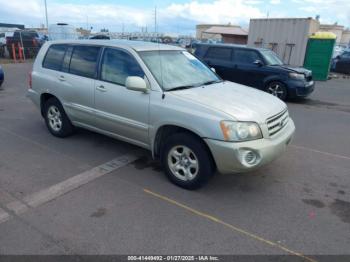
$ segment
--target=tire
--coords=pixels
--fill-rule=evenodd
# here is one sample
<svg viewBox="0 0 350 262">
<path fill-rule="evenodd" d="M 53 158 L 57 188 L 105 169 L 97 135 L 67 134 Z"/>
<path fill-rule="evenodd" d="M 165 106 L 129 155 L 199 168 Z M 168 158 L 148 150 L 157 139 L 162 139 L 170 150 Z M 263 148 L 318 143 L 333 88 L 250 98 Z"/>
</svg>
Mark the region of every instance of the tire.
<svg viewBox="0 0 350 262">
<path fill-rule="evenodd" d="M 55 98 L 50 98 L 45 102 L 44 107 L 44 116 L 46 125 L 51 134 L 57 137 L 63 138 L 68 136 L 72 134 L 74 132 L 74 128 L 64 110 L 60 102 Z"/>
<path fill-rule="evenodd" d="M 161 161 L 167 176 L 171 182 L 183 188 L 191 190 L 197 189 L 206 184 L 213 175 L 215 170 L 215 165 L 210 153 L 204 143 L 197 137 L 188 133 L 176 133 L 178 134 L 171 135 L 165 142 L 161 152 Z"/>
<path fill-rule="evenodd" d="M 288 95 L 288 93 L 287 88 L 285 84 L 279 81 L 271 81 L 273 82 L 269 82 L 266 86 L 265 91 L 269 93 L 274 96 L 275 96 L 284 101 L 287 99 Z"/>
</svg>

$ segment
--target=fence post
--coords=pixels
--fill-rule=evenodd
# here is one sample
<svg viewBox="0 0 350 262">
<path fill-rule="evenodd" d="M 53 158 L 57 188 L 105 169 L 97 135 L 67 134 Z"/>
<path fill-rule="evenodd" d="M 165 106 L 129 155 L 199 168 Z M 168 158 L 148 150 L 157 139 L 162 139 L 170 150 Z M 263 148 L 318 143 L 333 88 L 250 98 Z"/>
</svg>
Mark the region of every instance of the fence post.
<svg viewBox="0 0 350 262">
<path fill-rule="evenodd" d="M 19 44 L 21 43 L 18 43 L 18 47 L 19 61 L 22 62 L 23 62 L 22 49 L 21 45 Z"/>
<path fill-rule="evenodd" d="M 26 60 L 24 49 L 23 41 L 21 31 L 19 32 L 20 36 L 21 45 L 23 48 L 23 59 Z"/>
<path fill-rule="evenodd" d="M 12 52 L 13 58 L 16 64 L 17 61 L 16 58 L 16 54 L 15 45 L 16 44 L 12 43 Z"/>
</svg>

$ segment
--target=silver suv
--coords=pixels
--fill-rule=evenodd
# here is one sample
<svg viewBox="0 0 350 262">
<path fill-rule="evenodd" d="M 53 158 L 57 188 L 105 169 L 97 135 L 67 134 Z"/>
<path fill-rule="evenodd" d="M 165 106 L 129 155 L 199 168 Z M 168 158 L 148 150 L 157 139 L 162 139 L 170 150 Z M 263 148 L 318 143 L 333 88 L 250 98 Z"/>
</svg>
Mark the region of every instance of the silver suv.
<svg viewBox="0 0 350 262">
<path fill-rule="evenodd" d="M 161 161 L 167 175 L 172 182 L 187 189 L 195 189 L 205 184 L 217 169 L 221 173 L 235 173 L 253 170 L 279 157 L 291 140 L 295 129 L 293 121 L 289 116 L 286 104 L 273 96 L 249 87 L 222 80 L 209 68 L 184 49 L 172 46 L 140 42 L 125 41 L 83 40 L 81 41 L 57 41 L 46 43 L 41 49 L 34 64 L 28 94 L 31 99 L 40 109 L 49 130 L 54 136 L 65 137 L 73 133 L 75 127 L 81 127 L 138 145 L 151 151 L 154 158 Z"/>
</svg>

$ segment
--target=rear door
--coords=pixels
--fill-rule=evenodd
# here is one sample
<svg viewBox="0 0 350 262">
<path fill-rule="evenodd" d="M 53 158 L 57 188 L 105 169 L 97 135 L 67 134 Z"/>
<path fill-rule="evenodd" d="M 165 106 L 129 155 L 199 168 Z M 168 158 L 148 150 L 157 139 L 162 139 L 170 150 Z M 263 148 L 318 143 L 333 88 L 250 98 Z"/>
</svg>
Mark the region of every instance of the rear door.
<svg viewBox="0 0 350 262">
<path fill-rule="evenodd" d="M 240 48 L 235 48 L 234 51 L 233 58 L 236 70 L 237 82 L 252 87 L 261 88 L 263 84 L 263 80 L 265 76 L 265 71 L 264 66 L 260 66 L 253 63 L 257 60 L 263 61 L 261 55 L 255 50 Z"/>
<path fill-rule="evenodd" d="M 148 147 L 149 139 L 148 141 L 149 106 L 150 94 L 130 90 L 125 87 L 126 78 L 130 76 L 137 76 L 145 79 L 145 74 L 132 54 L 124 50 L 116 48 L 105 48 L 103 54 L 100 67 L 100 76 L 95 85 L 95 97 L 96 123 L 97 127 L 118 136 L 123 139 L 141 146 Z"/>
<path fill-rule="evenodd" d="M 94 124 L 94 94 L 95 80 L 97 76 L 97 66 L 99 58 L 99 55 L 101 48 L 97 46 L 83 45 L 78 45 L 74 46 L 70 46 L 67 50 L 64 58 L 62 72 L 57 76 L 60 83 L 60 91 L 64 106 L 71 120 L 83 124 L 93 126 Z"/>
<path fill-rule="evenodd" d="M 232 61 L 232 47 L 212 46 L 210 47 L 209 47 L 204 57 L 204 62 L 209 66 L 215 69 L 217 74 L 222 78 L 225 80 L 234 81 L 235 77 L 234 67 Z"/>
</svg>

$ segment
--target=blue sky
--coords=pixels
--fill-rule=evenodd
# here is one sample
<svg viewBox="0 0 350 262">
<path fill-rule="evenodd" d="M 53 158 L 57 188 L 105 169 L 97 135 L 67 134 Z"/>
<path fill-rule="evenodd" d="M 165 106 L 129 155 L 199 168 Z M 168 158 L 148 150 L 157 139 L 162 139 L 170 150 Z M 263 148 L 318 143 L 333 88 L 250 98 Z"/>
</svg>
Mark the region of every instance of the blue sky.
<svg viewBox="0 0 350 262">
<path fill-rule="evenodd" d="M 318 13 L 321 17 L 321 23 L 337 23 L 350 27 L 350 0 L 202 0 L 193 1 L 189 0 L 106 0 L 102 1 L 94 0 L 47 0 L 49 13 L 49 23 L 66 22 L 79 27 L 93 27 L 96 32 L 103 28 L 107 28 L 113 31 L 121 31 L 123 27 L 127 31 L 139 31 L 147 26 L 149 32 L 154 30 L 154 7 L 157 6 L 158 26 L 159 31 L 186 34 L 194 34 L 196 23 L 225 23 L 238 24 L 248 28 L 249 18 L 268 17 L 315 17 Z M 0 0 L 0 22 L 15 23 L 22 23 L 28 26 L 36 27 L 45 22 L 43 0 Z"/>
</svg>

